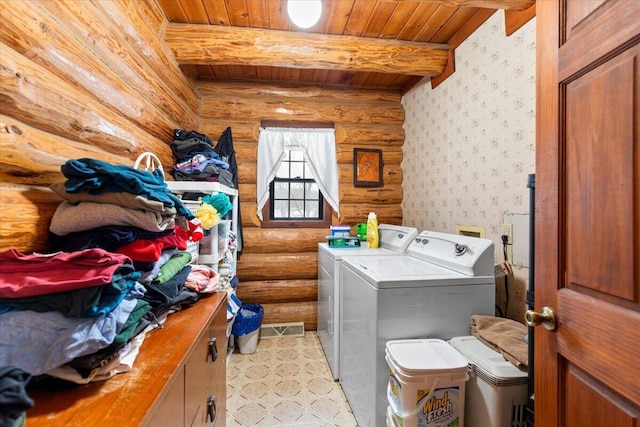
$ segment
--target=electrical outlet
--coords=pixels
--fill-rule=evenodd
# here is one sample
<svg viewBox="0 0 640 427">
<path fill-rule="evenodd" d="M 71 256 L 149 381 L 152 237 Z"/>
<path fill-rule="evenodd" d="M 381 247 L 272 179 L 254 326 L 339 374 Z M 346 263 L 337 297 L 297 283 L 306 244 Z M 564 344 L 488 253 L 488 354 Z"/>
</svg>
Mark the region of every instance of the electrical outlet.
<svg viewBox="0 0 640 427">
<path fill-rule="evenodd" d="M 502 231 L 502 235 L 506 235 L 507 237 L 507 242 L 508 244 L 506 248 L 507 254 L 507 256 L 509 263 L 513 264 L 513 224 L 503 224 Z"/>
</svg>

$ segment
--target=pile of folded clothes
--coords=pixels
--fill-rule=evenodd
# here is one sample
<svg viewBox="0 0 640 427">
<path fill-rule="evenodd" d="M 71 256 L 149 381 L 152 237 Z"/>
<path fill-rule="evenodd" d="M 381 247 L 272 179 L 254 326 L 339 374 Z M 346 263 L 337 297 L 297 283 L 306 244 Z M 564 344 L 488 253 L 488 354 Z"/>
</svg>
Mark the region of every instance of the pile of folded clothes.
<svg viewBox="0 0 640 427">
<path fill-rule="evenodd" d="M 229 170 L 229 164 L 215 151 L 214 146 L 211 140 L 208 136 L 193 130 L 189 131 L 177 129 L 174 132 L 173 142 L 170 145 L 176 160 L 172 173 L 176 180 L 187 181 L 200 181 L 219 182 L 227 187 L 235 188 L 233 181 L 233 175 Z"/>
<path fill-rule="evenodd" d="M 133 267 L 128 257 L 96 249 L 68 253 L 44 254 L 24 254 L 14 249 L 0 252 L 0 320 L 3 332 L 0 336 L 0 365 L 17 367 L 32 375 L 46 374 L 80 383 L 107 378 L 117 373 L 129 370 L 143 337 L 142 332 L 150 322 L 144 318 L 150 310 L 150 304 L 143 300 L 144 287 L 135 281 L 140 275 Z M 92 363 L 81 359 L 93 354 Z"/>
<path fill-rule="evenodd" d="M 168 188 L 160 171 L 149 172 L 93 159 L 84 158 L 68 161 L 60 168 L 67 181 L 51 185 L 51 189 L 63 199 L 53 216 L 49 228 L 50 253 L 25 254 L 14 249 L 0 251 L 0 342 L 0 366 L 15 366 L 33 376 L 60 379 L 76 383 L 104 380 L 118 373 L 130 370 L 146 333 L 158 327 L 171 313 L 192 305 L 204 295 L 219 290 L 218 273 L 210 267 L 190 265 L 191 255 L 186 249 L 187 241 L 197 242 L 204 235 L 199 221 Z"/>
</svg>

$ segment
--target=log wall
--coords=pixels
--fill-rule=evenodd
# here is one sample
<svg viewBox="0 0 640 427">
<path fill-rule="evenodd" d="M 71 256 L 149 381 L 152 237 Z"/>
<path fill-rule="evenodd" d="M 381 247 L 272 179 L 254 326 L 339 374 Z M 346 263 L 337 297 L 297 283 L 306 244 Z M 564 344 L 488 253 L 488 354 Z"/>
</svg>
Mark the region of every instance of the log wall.
<svg viewBox="0 0 640 427">
<path fill-rule="evenodd" d="M 262 229 L 255 213 L 257 139 L 261 120 L 335 122 L 340 188 L 340 218 L 333 217 L 333 224 L 365 222 L 368 213 L 375 210 L 380 222 L 401 224 L 402 176 L 401 169 L 404 115 L 398 92 L 371 90 L 348 90 L 313 87 L 282 87 L 243 83 L 195 82 L 181 72 L 162 40 L 167 21 L 153 0 L 78 1 L 68 0 L 41 2 L 17 0 L 2 0 L 0 8 L 0 118 L 0 250 L 15 248 L 25 252 L 46 250 L 49 222 L 61 200 L 48 188 L 51 183 L 65 181 L 59 167 L 69 159 L 89 157 L 130 166 L 141 152 L 155 152 L 167 168 L 174 164 L 170 146 L 173 128 L 198 129 L 215 140 L 228 125 L 232 127 L 240 174 L 240 194 L 244 232 L 244 251 L 237 266 L 241 283 L 239 295 L 243 302 L 259 302 L 265 306 L 265 323 L 304 321 L 307 329 L 317 329 L 317 245 L 329 231 L 324 229 Z M 353 185 L 353 148 L 379 148 L 383 150 L 383 188 L 359 188 Z"/>
<path fill-rule="evenodd" d="M 237 268 L 239 280 L 238 295 L 243 303 L 257 302 L 264 306 L 265 313 L 263 323 L 278 323 L 303 321 L 307 330 L 315 330 L 317 326 L 317 243 L 323 241 L 330 230 L 314 228 L 291 228 L 283 229 L 261 228 L 256 212 L 256 178 L 257 144 L 261 120 L 331 122 L 335 124 L 337 157 L 340 187 L 340 219 L 333 215 L 332 224 L 354 224 L 365 221 L 369 212 L 375 211 L 381 223 L 402 224 L 402 173 L 401 169 L 404 113 L 400 101 L 401 93 L 378 90 L 350 90 L 300 86 L 280 86 L 249 83 L 225 83 L 210 81 L 199 81 L 198 88 L 202 98 L 201 131 L 216 140 L 227 126 L 231 126 L 239 169 L 239 188 L 244 244 Z M 383 187 L 354 187 L 353 182 L 353 148 L 375 148 L 383 151 Z"/>
<path fill-rule="evenodd" d="M 51 217 L 60 201 L 47 186 L 65 180 L 59 168 L 67 159 L 91 157 L 117 164 L 131 165 L 140 153 L 151 150 L 167 165 L 173 165 L 173 158 L 169 146 L 174 128 L 198 129 L 200 101 L 193 82 L 185 77 L 162 42 L 166 19 L 155 1 L 80 1 L 66 0 L 42 2 L 15 0 L 1 0 L 0 9 L 0 148 L 0 249 L 16 248 L 24 252 L 47 250 L 47 232 Z"/>
</svg>

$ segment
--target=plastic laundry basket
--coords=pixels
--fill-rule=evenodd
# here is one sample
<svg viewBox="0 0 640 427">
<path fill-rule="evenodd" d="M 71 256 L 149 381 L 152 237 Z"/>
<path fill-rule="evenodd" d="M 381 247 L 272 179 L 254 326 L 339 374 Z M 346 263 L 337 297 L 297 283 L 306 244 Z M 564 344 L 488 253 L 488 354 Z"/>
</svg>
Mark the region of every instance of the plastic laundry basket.
<svg viewBox="0 0 640 427">
<path fill-rule="evenodd" d="M 387 341 L 385 357 L 389 366 L 389 381 L 387 389 L 387 397 L 396 425 L 404 427 L 446 427 L 451 426 L 464 427 L 465 383 L 468 379 L 468 362 L 460 353 L 442 339 L 418 339 L 416 340 L 405 340 Z"/>
</svg>

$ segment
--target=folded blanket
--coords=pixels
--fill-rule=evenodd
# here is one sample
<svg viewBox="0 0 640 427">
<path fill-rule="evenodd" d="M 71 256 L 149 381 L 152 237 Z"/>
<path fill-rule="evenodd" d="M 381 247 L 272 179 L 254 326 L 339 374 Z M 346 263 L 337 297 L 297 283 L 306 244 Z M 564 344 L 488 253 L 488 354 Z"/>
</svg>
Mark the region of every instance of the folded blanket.
<svg viewBox="0 0 640 427">
<path fill-rule="evenodd" d="M 499 352 L 510 362 L 521 370 L 526 371 L 528 367 L 528 345 L 525 341 L 525 337 L 528 332 L 528 328 L 519 322 L 510 319 L 481 315 L 473 315 L 471 318 L 471 334 L 480 340 L 486 345 Z"/>
<path fill-rule="evenodd" d="M 152 232 L 159 232 L 175 227 L 175 218 L 172 214 L 166 216 L 161 212 L 127 208 L 112 204 L 88 202 L 81 202 L 76 205 L 64 200 L 58 207 L 51 220 L 50 231 L 56 235 L 63 236 L 73 232 L 85 231 L 109 225 L 133 226 Z"/>
</svg>

